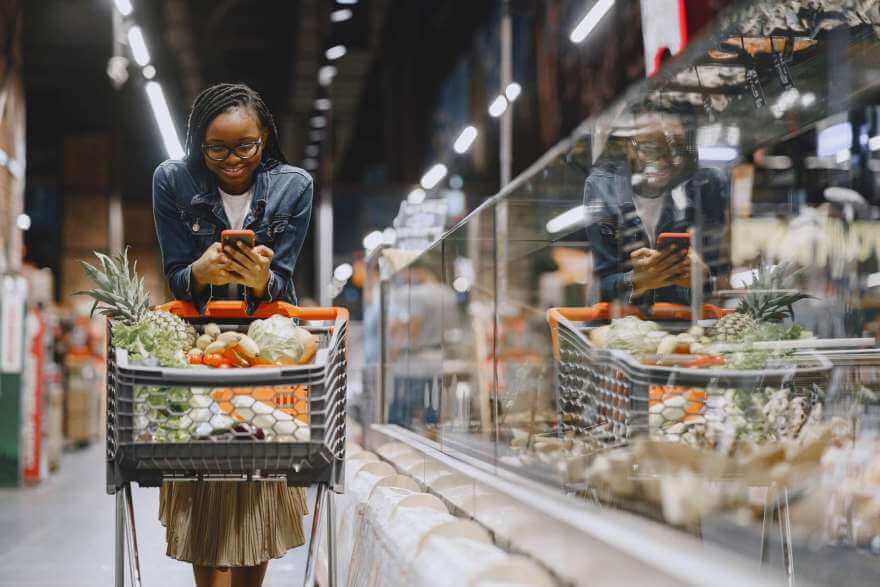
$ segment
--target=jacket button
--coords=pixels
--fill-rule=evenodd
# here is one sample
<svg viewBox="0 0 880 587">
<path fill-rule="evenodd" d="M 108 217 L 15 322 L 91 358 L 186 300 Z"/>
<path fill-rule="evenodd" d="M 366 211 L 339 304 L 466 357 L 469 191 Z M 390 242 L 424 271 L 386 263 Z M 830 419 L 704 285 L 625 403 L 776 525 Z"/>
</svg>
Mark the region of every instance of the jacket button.
<svg viewBox="0 0 880 587">
<path fill-rule="evenodd" d="M 198 223 L 194 223 L 192 226 L 193 233 L 194 232 L 198 232 L 200 228 L 200 226 Z"/>
</svg>

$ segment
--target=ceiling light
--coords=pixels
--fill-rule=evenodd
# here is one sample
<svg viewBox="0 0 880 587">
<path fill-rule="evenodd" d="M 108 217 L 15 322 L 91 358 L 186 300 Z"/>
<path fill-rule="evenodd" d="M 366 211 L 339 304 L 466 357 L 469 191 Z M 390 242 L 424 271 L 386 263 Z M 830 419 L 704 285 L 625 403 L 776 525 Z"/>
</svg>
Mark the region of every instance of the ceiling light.
<svg viewBox="0 0 880 587">
<path fill-rule="evenodd" d="M 502 95 L 498 95 L 493 101 L 490 105 L 488 111 L 491 116 L 496 118 L 500 116 L 504 113 L 507 108 L 508 104 L 507 99 Z"/>
<path fill-rule="evenodd" d="M 868 146 L 869 150 L 874 151 L 880 150 L 880 135 L 872 137 L 868 140 Z"/>
<path fill-rule="evenodd" d="M 306 156 L 311 157 L 316 157 L 320 154 L 320 149 L 318 145 L 311 144 L 305 147 L 304 151 Z"/>
<path fill-rule="evenodd" d="M 472 126 L 468 126 L 464 129 L 463 129 L 453 145 L 455 152 L 459 154 L 463 154 L 467 152 L 476 138 L 478 133 L 476 128 Z"/>
<path fill-rule="evenodd" d="M 325 116 L 315 116 L 310 118 L 310 123 L 313 128 L 324 128 L 327 123 Z"/>
<path fill-rule="evenodd" d="M 343 45 L 335 45 L 335 46 L 328 48 L 325 53 L 326 58 L 331 61 L 339 59 L 343 57 L 347 52 L 347 48 Z"/>
<path fill-rule="evenodd" d="M 505 95 L 508 101 L 512 102 L 516 100 L 522 92 L 522 88 L 520 84 L 516 82 L 511 82 L 505 90 Z"/>
<path fill-rule="evenodd" d="M 337 3 L 343 5 L 353 5 L 357 4 L 358 0 L 337 0 Z"/>
<path fill-rule="evenodd" d="M 459 190 L 462 188 L 464 183 L 463 178 L 459 175 L 453 175 L 449 181 L 449 187 L 455 190 Z"/>
<path fill-rule="evenodd" d="M 340 282 L 345 282 L 349 280 L 353 274 L 353 267 L 348 263 L 343 263 L 336 267 L 334 271 L 333 275 L 336 280 Z"/>
<path fill-rule="evenodd" d="M 115 0 L 115 5 L 120 14 L 125 17 L 129 16 L 132 12 L 133 8 L 130 0 Z"/>
<path fill-rule="evenodd" d="M 150 80 L 154 79 L 157 73 L 156 68 L 152 65 L 146 65 L 141 72 L 146 79 Z"/>
<path fill-rule="evenodd" d="M 316 109 L 322 111 L 326 111 L 330 109 L 332 104 L 328 98 L 317 98 L 314 104 Z"/>
<path fill-rule="evenodd" d="M 448 170 L 444 164 L 436 164 L 427 171 L 421 179 L 421 186 L 426 190 L 431 189 L 437 185 L 446 175 Z"/>
<path fill-rule="evenodd" d="M 575 43 L 581 43 L 592 31 L 598 23 L 614 4 L 614 0 L 598 0 L 571 33 L 570 40 Z"/>
<path fill-rule="evenodd" d="M 806 92 L 801 96 L 800 100 L 802 107 L 809 107 L 813 105 L 816 101 L 816 97 L 815 93 L 811 92 Z"/>
<path fill-rule="evenodd" d="M 23 213 L 18 215 L 16 221 L 16 225 L 20 230 L 25 231 L 29 230 L 31 226 L 31 217 L 27 214 Z"/>
<path fill-rule="evenodd" d="M 849 149 L 843 149 L 835 154 L 835 161 L 839 164 L 845 163 L 847 161 L 851 158 L 851 153 Z"/>
<path fill-rule="evenodd" d="M 377 230 L 371 232 L 365 236 L 362 242 L 364 249 L 369 250 L 367 251 L 374 249 L 383 243 L 384 237 L 382 232 Z"/>
<path fill-rule="evenodd" d="M 352 11 L 349 9 L 338 9 L 331 12 L 330 17 L 331 22 L 337 23 L 344 22 L 351 19 L 353 15 Z"/>
<path fill-rule="evenodd" d="M 309 139 L 314 142 L 320 142 L 324 140 L 325 136 L 325 132 L 321 130 L 315 130 L 309 131 Z"/>
<path fill-rule="evenodd" d="M 453 288 L 456 292 L 461 293 L 466 293 L 470 289 L 471 285 L 470 281 L 465 277 L 461 276 L 454 279 L 453 284 Z"/>
<path fill-rule="evenodd" d="M 304 168 L 310 171 L 314 171 L 319 167 L 319 163 L 317 159 L 313 158 L 307 158 L 303 160 L 303 164 Z"/>
<path fill-rule="evenodd" d="M 738 150 L 732 147 L 721 145 L 718 146 L 698 146 L 698 156 L 699 160 L 726 162 L 732 161 L 738 157 Z"/>
<path fill-rule="evenodd" d="M 146 65 L 150 62 L 150 55 L 145 42 L 141 28 L 135 25 L 130 28 L 128 32 L 128 41 L 135 61 L 142 67 Z"/>
<path fill-rule="evenodd" d="M 385 229 L 382 233 L 383 239 L 383 244 L 388 246 L 392 246 L 396 243 L 397 235 L 396 230 L 390 227 Z"/>
<path fill-rule="evenodd" d="M 184 153 L 171 117 L 165 97 L 161 85 L 155 81 L 148 81 L 146 85 L 146 92 L 166 150 L 168 157 L 172 159 L 181 159 Z"/>
<path fill-rule="evenodd" d="M 554 234 L 576 226 L 584 224 L 587 218 L 587 208 L 583 205 L 579 205 L 549 220 L 546 224 L 546 228 L 549 233 Z"/>
<path fill-rule="evenodd" d="M 320 85 L 325 87 L 331 84 L 337 72 L 337 68 L 332 65 L 325 65 L 319 69 L 318 73 L 319 83 Z"/>
<path fill-rule="evenodd" d="M 848 122 L 841 122 L 827 127 L 818 132 L 817 139 L 817 155 L 820 157 L 829 157 L 834 156 L 841 151 L 852 147 L 852 125 Z"/>
<path fill-rule="evenodd" d="M 423 203 L 426 197 L 426 192 L 420 188 L 416 188 L 409 193 L 407 197 L 407 202 L 411 204 L 416 205 Z"/>
</svg>

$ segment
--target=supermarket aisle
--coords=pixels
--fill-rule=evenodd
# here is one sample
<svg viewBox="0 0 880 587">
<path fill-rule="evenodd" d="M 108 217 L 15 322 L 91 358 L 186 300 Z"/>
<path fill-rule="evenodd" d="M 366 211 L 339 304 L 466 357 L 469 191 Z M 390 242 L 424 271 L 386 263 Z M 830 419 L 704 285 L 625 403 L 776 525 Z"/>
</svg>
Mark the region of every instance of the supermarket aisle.
<svg viewBox="0 0 880 587">
<path fill-rule="evenodd" d="M 99 443 L 83 450 L 65 454 L 60 472 L 36 488 L 0 489 L 0 587 L 93 587 L 113 585 L 113 560 L 114 498 L 105 494 L 104 483 L 103 445 Z M 156 518 L 158 510 L 158 489 L 134 488 L 134 501 L 144 587 L 191 587 L 193 583 L 190 566 L 165 557 L 164 530 Z M 306 552 L 304 547 L 289 552 L 287 556 L 270 564 L 264 587 L 301 584 Z"/>
</svg>

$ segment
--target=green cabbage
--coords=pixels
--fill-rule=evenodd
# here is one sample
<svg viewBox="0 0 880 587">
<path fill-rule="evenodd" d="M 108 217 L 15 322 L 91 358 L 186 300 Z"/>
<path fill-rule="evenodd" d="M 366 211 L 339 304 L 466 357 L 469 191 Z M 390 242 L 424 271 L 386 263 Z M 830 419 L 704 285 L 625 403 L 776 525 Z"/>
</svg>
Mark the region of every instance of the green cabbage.
<svg viewBox="0 0 880 587">
<path fill-rule="evenodd" d="M 260 349 L 260 357 L 276 363 L 289 364 L 297 363 L 303 354 L 303 345 L 299 336 L 298 327 L 292 319 L 279 315 L 275 315 L 267 319 L 253 321 L 248 330 L 248 336 L 256 342 Z"/>
</svg>

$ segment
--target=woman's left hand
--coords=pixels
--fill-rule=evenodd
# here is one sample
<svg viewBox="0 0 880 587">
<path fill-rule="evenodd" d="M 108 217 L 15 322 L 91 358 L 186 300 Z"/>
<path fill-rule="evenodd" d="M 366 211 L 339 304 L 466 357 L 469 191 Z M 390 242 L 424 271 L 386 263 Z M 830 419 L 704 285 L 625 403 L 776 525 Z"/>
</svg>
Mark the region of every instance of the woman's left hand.
<svg viewBox="0 0 880 587">
<path fill-rule="evenodd" d="M 688 253 L 688 262 L 685 271 L 674 280 L 675 285 L 685 288 L 691 288 L 691 272 L 694 265 L 700 269 L 699 273 L 703 279 L 700 281 L 705 281 L 710 275 L 709 269 L 705 262 L 691 249 Z"/>
<path fill-rule="evenodd" d="M 225 246 L 224 251 L 229 258 L 228 269 L 233 277 L 233 281 L 250 288 L 255 296 L 259 298 L 264 296 L 271 274 L 271 263 L 274 253 L 271 249 L 263 245 L 250 248 L 239 240 L 236 248 Z"/>
</svg>

